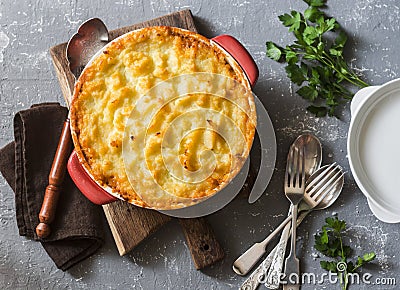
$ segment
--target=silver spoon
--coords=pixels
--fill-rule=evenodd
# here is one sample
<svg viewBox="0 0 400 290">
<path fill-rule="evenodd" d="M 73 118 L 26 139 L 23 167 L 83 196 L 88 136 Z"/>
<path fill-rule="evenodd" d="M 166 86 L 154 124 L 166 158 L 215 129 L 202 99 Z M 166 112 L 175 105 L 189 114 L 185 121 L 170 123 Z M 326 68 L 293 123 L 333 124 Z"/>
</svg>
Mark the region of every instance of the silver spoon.
<svg viewBox="0 0 400 290">
<path fill-rule="evenodd" d="M 306 176 L 305 175 L 307 181 L 311 175 L 317 170 L 319 169 L 322 161 L 322 146 L 318 138 L 313 135 L 309 134 L 302 134 L 295 140 L 293 144 L 300 149 L 304 146 L 305 158 L 305 164 L 304 168 Z"/>
<path fill-rule="evenodd" d="M 273 249 L 265 259 L 245 281 L 240 288 L 243 290 L 255 290 L 261 282 L 267 287 L 271 289 L 276 289 L 279 287 L 280 275 L 282 269 L 285 253 L 286 243 L 290 236 L 290 223 L 287 231 L 287 235 L 283 235 L 281 240 L 277 246 Z M 331 187 L 325 188 L 325 193 L 320 196 L 324 196 L 314 208 L 311 207 L 304 204 L 302 208 L 299 207 L 299 212 L 302 211 L 297 220 L 297 225 L 299 225 L 310 212 L 314 210 L 321 210 L 330 207 L 338 198 L 342 190 L 344 183 L 344 177 L 342 173 L 336 177 L 336 181 Z M 310 185 L 321 173 L 329 167 L 328 165 L 322 167 L 318 170 L 307 180 L 306 187 Z M 280 267 L 276 266 L 275 267 L 271 264 L 280 265 Z M 280 244 L 284 241 L 285 247 Z M 286 220 L 290 222 L 290 217 Z M 270 270 L 266 276 L 267 272 L 269 268 Z"/>
<path fill-rule="evenodd" d="M 100 19 L 96 18 L 92 18 L 83 23 L 78 29 L 77 33 L 70 39 L 67 45 L 66 53 L 70 68 L 71 71 L 77 80 L 84 68 L 92 57 L 109 42 L 109 36 L 108 31 L 104 23 Z"/>
<path fill-rule="evenodd" d="M 306 180 L 319 168 L 321 163 L 322 157 L 322 147 L 320 141 L 314 136 L 310 134 L 303 134 L 298 137 L 291 146 L 291 148 L 296 148 L 305 152 L 305 161 L 304 166 L 305 176 Z M 289 216 L 289 220 L 282 223 L 265 239 L 262 242 L 256 243 L 246 251 L 246 252 L 236 259 L 233 265 L 233 269 L 237 274 L 242 275 L 246 275 L 261 257 L 262 257 L 266 250 L 266 248 L 269 243 L 285 226 L 290 219 Z M 302 204 L 298 207 L 301 208 Z M 288 213 L 291 213 L 290 209 Z"/>
</svg>

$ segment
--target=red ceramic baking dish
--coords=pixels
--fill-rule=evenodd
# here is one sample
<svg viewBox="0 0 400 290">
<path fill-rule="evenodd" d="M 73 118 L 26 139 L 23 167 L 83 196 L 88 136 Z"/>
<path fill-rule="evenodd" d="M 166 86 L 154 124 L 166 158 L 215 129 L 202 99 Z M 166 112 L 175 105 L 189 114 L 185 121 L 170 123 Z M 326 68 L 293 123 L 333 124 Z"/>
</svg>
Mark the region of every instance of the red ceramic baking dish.
<svg viewBox="0 0 400 290">
<path fill-rule="evenodd" d="M 87 170 L 81 163 L 75 150 L 70 157 L 67 165 L 68 171 L 73 181 L 84 195 L 91 201 L 96 204 L 101 205 L 113 202 L 119 199 L 124 200 L 117 194 L 113 192 L 109 186 L 100 185 L 97 181 L 95 181 Z M 231 59 L 232 57 L 247 78 L 247 80 L 249 87 L 253 87 L 257 80 L 259 74 L 257 66 L 252 57 L 240 42 L 233 37 L 228 35 L 221 35 L 210 39 L 211 43 L 217 47 L 221 52 Z M 94 58 L 100 53 L 99 51 Z"/>
</svg>

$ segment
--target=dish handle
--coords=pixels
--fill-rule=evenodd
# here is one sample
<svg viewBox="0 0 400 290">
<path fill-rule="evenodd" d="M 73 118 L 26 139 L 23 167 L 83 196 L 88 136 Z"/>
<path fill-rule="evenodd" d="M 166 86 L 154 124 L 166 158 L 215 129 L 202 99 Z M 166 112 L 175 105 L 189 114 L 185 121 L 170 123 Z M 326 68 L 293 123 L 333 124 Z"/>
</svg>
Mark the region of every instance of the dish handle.
<svg viewBox="0 0 400 290">
<path fill-rule="evenodd" d="M 255 62 L 248 51 L 246 49 L 238 40 L 233 37 L 229 35 L 220 35 L 211 39 L 211 40 L 220 46 L 224 50 L 232 56 L 238 63 L 241 67 L 245 73 L 250 83 L 251 87 L 253 87 L 257 81 L 259 74 L 258 68 Z"/>
<path fill-rule="evenodd" d="M 387 223 L 400 223 L 400 217 L 387 211 L 380 208 L 374 201 L 369 198 L 367 198 L 368 204 L 370 209 L 375 216 L 376 217 L 381 221 Z"/>
<path fill-rule="evenodd" d="M 361 89 L 355 94 L 352 100 L 350 105 L 351 115 L 353 116 L 356 114 L 355 113 L 360 106 L 363 101 L 370 95 L 377 90 L 380 86 L 370 86 Z"/>
<path fill-rule="evenodd" d="M 68 161 L 67 168 L 70 176 L 73 181 L 80 191 L 92 202 L 98 205 L 102 205 L 110 203 L 116 201 L 117 199 L 102 188 L 90 177 L 81 164 L 75 151 L 73 151 Z"/>
</svg>

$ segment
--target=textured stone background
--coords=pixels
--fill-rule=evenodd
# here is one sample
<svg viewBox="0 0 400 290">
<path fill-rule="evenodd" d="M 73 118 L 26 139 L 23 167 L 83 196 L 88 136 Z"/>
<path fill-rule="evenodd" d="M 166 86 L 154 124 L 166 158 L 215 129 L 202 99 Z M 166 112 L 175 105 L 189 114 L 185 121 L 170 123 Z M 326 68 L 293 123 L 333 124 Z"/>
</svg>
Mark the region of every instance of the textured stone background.
<svg viewBox="0 0 400 290">
<path fill-rule="evenodd" d="M 57 269 L 39 244 L 18 236 L 15 218 L 13 193 L 0 176 L 0 289 L 40 288 L 69 289 L 89 288 L 94 289 L 224 289 L 237 288 L 244 279 L 235 275 L 230 268 L 233 260 L 254 242 L 260 240 L 276 226 L 286 215 L 288 204 L 281 191 L 286 157 L 289 144 L 302 132 L 312 132 L 320 138 L 324 147 L 324 163 L 336 161 L 346 169 L 346 183 L 341 197 L 329 210 L 312 214 L 300 228 L 299 253 L 304 271 L 321 274 L 318 259 L 313 258 L 313 235 L 326 217 L 336 213 L 348 221 L 351 243 L 357 252 L 375 250 L 377 254 L 377 262 L 362 271 L 372 273 L 374 277 L 395 277 L 400 284 L 399 226 L 381 223 L 372 215 L 362 194 L 351 176 L 346 155 L 346 139 L 350 119 L 348 106 L 344 107 L 342 119 L 316 119 L 304 111 L 305 102 L 293 93 L 295 89 L 286 77 L 283 67 L 265 57 L 265 41 L 272 40 L 285 45 L 289 39 L 286 29 L 278 21 L 277 16 L 292 9 L 304 9 L 305 4 L 300 1 L 263 0 L 203 1 L 159 1 L 131 0 L 99 1 L 3 0 L 0 4 L 0 147 L 12 140 L 12 121 L 14 113 L 35 103 L 47 101 L 63 101 L 48 51 L 50 46 L 67 41 L 83 21 L 91 17 L 100 17 L 110 29 L 143 21 L 175 11 L 190 8 L 201 33 L 209 37 L 224 33 L 234 35 L 248 48 L 258 65 L 261 73 L 255 92 L 262 100 L 268 110 L 276 130 L 278 149 L 276 169 L 272 181 L 263 197 L 251 206 L 243 199 L 237 199 L 221 211 L 208 218 L 226 252 L 224 261 L 204 271 L 195 271 L 180 226 L 173 221 L 128 255 L 120 258 L 109 232 L 106 245 L 97 254 L 65 273 Z M 347 51 L 352 67 L 359 71 L 367 82 L 377 85 L 398 77 L 400 58 L 398 51 L 400 27 L 400 2 L 393 0 L 362 0 L 346 1 L 330 0 L 327 12 L 338 19 L 351 38 Z M 397 289 L 398 286 L 374 286 L 374 289 Z M 325 289 L 338 289 L 337 285 L 325 285 Z M 363 289 L 368 286 L 355 285 L 351 289 Z M 306 285 L 302 289 L 313 289 L 319 286 Z"/>
</svg>

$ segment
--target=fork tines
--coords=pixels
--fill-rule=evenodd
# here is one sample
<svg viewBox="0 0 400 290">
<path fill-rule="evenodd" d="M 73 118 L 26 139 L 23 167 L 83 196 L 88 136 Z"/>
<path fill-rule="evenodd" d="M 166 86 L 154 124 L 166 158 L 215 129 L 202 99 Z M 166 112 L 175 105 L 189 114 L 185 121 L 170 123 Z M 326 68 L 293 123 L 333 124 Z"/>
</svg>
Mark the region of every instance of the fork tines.
<svg viewBox="0 0 400 290">
<path fill-rule="evenodd" d="M 337 165 L 336 162 L 329 166 L 320 174 L 306 186 L 305 192 L 317 203 L 325 197 L 337 184 L 343 175 L 344 174 L 340 165 Z"/>
<path fill-rule="evenodd" d="M 305 149 L 304 147 L 298 148 L 292 145 L 288 158 L 287 163 L 287 167 L 285 175 L 285 186 L 292 188 L 301 188 L 305 186 Z"/>
</svg>

